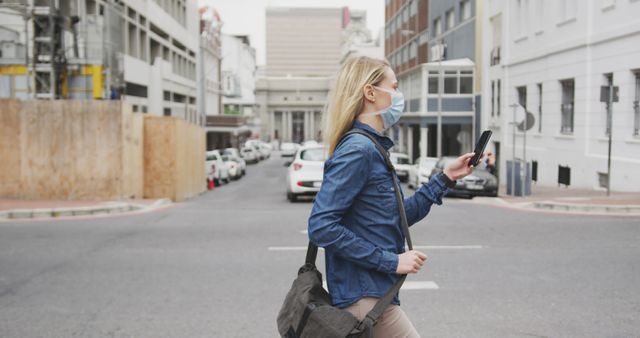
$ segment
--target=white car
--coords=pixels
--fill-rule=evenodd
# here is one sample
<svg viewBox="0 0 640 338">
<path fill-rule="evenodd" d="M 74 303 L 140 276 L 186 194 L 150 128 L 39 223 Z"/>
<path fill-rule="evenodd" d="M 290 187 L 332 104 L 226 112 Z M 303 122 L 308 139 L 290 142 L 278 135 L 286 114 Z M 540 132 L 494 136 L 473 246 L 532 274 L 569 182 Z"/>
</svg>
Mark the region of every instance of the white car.
<svg viewBox="0 0 640 338">
<path fill-rule="evenodd" d="M 211 151 L 207 151 L 206 154 L 205 170 L 207 174 L 208 179 L 213 179 L 217 186 L 223 182 L 228 183 L 230 180 L 229 172 L 218 150 L 213 150 Z"/>
<path fill-rule="evenodd" d="M 320 145 L 317 141 L 313 140 L 307 140 L 302 143 L 302 146 L 316 146 Z"/>
<path fill-rule="evenodd" d="M 254 149 L 256 151 L 258 160 L 263 160 L 267 158 L 270 154 L 270 150 L 268 154 L 267 151 L 263 149 L 262 148 L 262 143 L 264 143 L 260 140 L 254 139 L 250 140 L 247 140 L 244 145 L 244 147 L 250 147 Z"/>
<path fill-rule="evenodd" d="M 415 164 L 411 166 L 409 173 L 408 186 L 411 188 L 417 189 L 423 184 L 428 182 L 430 178 L 433 169 L 438 161 L 438 158 L 432 157 L 421 157 L 416 160 Z"/>
<path fill-rule="evenodd" d="M 235 148 L 227 148 L 223 151 L 223 155 L 227 155 L 231 157 L 231 160 L 235 161 L 239 166 L 240 170 L 240 176 L 244 176 L 246 172 L 246 161 L 240 156 L 240 152 Z"/>
<path fill-rule="evenodd" d="M 293 160 L 288 167 L 287 178 L 287 199 L 292 202 L 295 202 L 299 196 L 313 196 L 319 191 L 322 183 L 324 162 L 326 158 L 326 149 L 321 146 L 310 146 L 308 147 L 301 147 L 297 152 Z"/>
<path fill-rule="evenodd" d="M 253 164 L 258 162 L 259 160 L 259 156 L 256 150 L 252 147 L 243 147 L 240 152 L 241 153 L 241 157 L 248 163 L 252 163 Z"/>
<path fill-rule="evenodd" d="M 239 178 L 242 176 L 241 172 L 242 172 L 240 167 L 238 163 L 229 155 L 222 155 L 222 158 L 227 169 L 228 170 L 230 179 L 234 180 Z"/>
<path fill-rule="evenodd" d="M 281 152 L 281 157 L 293 157 L 297 151 L 299 147 L 299 145 L 298 144 L 289 142 L 286 142 L 281 144 L 280 148 Z"/>
<path fill-rule="evenodd" d="M 258 144 L 260 152 L 262 153 L 265 158 L 270 158 L 272 147 L 271 145 L 265 142 L 261 141 L 260 140 Z"/>
<path fill-rule="evenodd" d="M 411 165 L 411 161 L 407 155 L 403 153 L 391 152 L 389 155 L 392 163 L 395 169 L 397 175 L 401 182 L 407 182 L 409 175 L 409 170 Z"/>
</svg>

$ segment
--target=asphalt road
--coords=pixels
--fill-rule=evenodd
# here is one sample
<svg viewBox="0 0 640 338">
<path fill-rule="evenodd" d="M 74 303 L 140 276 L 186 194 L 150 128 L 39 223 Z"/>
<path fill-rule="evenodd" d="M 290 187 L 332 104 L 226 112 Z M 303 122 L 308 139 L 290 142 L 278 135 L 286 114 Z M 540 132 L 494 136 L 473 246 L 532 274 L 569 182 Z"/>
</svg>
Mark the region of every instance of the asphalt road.
<svg viewBox="0 0 640 338">
<path fill-rule="evenodd" d="M 87 220 L 77 220 L 0 223 L 0 337 L 277 337 L 275 318 L 284 296 L 304 259 L 304 251 L 296 249 L 307 245 L 306 222 L 312 202 L 289 203 L 285 196 L 283 160 L 275 155 L 270 160 L 248 167 L 247 177 L 183 203 L 152 213 Z M 402 305 L 423 337 L 640 337 L 640 218 L 579 216 L 537 213 L 479 205 L 467 200 L 445 199 L 444 205 L 434 207 L 428 217 L 411 228 L 414 241 L 430 258 L 422 272 L 409 277 L 413 290 L 401 290 Z"/>
</svg>

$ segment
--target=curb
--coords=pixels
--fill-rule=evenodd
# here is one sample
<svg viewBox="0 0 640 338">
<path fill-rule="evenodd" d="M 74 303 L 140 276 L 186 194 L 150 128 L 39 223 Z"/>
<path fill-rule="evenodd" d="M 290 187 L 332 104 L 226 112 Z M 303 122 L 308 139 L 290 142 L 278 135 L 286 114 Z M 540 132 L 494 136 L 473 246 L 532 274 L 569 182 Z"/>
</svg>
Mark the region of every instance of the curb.
<svg viewBox="0 0 640 338">
<path fill-rule="evenodd" d="M 569 211 L 585 212 L 604 213 L 627 214 L 631 214 L 640 213 L 640 205 L 605 205 L 583 204 L 560 203 L 549 201 L 545 201 L 541 202 L 533 202 L 533 208 L 546 210 Z"/>
<path fill-rule="evenodd" d="M 636 204 L 632 205 L 613 205 L 591 204 L 585 204 L 567 203 L 551 201 L 521 202 L 508 202 L 499 197 L 497 198 L 481 197 L 483 198 L 475 198 L 465 203 L 471 203 L 504 208 L 515 210 L 523 211 L 542 212 L 564 214 L 605 216 L 603 215 L 636 217 L 640 216 L 640 205 Z"/>
<path fill-rule="evenodd" d="M 52 219 L 64 217 L 83 216 L 117 214 L 145 210 L 149 210 L 172 204 L 171 200 L 167 199 L 159 199 L 148 205 L 124 202 L 108 202 L 95 206 L 74 207 L 66 208 L 47 208 L 25 209 L 16 209 L 0 211 L 0 221 L 15 220 L 38 219 Z"/>
</svg>

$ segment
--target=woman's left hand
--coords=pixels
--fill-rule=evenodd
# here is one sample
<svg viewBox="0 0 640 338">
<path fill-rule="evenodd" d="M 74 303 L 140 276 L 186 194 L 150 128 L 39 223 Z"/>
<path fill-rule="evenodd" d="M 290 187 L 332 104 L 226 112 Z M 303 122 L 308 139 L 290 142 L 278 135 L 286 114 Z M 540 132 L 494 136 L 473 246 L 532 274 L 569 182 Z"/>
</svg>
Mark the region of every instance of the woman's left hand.
<svg viewBox="0 0 640 338">
<path fill-rule="evenodd" d="M 443 172 L 449 179 L 453 180 L 457 180 L 462 178 L 468 175 L 473 172 L 474 166 L 469 166 L 469 162 L 474 155 L 472 151 L 471 153 L 467 153 L 457 158 L 456 160 L 443 170 Z"/>
</svg>

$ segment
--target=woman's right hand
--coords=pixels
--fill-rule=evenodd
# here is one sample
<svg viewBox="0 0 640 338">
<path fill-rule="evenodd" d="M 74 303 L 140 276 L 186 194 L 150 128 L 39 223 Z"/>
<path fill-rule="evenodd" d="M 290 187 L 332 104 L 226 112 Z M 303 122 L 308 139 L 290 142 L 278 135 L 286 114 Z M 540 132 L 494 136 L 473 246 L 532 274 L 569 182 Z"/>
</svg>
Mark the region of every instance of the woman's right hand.
<svg viewBox="0 0 640 338">
<path fill-rule="evenodd" d="M 398 274 L 402 274 L 417 273 L 421 268 L 427 258 L 425 254 L 419 251 L 413 250 L 398 255 L 398 266 L 396 272 Z"/>
</svg>

